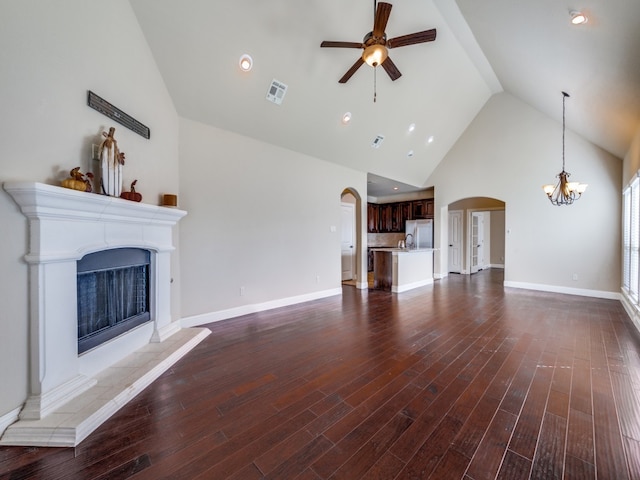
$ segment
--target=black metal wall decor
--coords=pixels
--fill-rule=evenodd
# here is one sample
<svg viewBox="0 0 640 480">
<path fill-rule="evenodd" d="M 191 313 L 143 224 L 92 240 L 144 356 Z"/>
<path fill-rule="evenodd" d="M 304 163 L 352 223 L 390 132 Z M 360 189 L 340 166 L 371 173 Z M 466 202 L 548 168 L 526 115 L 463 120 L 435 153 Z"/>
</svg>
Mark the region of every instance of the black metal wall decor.
<svg viewBox="0 0 640 480">
<path fill-rule="evenodd" d="M 88 90 L 87 105 L 115 121 L 135 132 L 147 139 L 150 139 L 150 130 L 149 128 L 122 111 L 91 91 Z"/>
</svg>

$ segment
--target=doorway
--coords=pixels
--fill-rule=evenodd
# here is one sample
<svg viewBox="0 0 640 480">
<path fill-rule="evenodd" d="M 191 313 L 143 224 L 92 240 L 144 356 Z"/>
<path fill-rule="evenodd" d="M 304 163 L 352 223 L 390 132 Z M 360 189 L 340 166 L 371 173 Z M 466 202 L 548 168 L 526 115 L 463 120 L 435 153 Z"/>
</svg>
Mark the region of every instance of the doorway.
<svg viewBox="0 0 640 480">
<path fill-rule="evenodd" d="M 449 265 L 448 270 L 451 273 L 461 273 L 462 269 L 463 234 L 463 228 L 462 226 L 463 212 L 460 210 L 449 212 L 448 225 L 449 242 L 448 247 L 448 261 Z"/>
<path fill-rule="evenodd" d="M 471 212 L 470 227 L 470 274 L 476 273 L 484 268 L 485 264 L 484 251 L 485 236 L 484 238 L 484 226 L 485 212 Z"/>
<path fill-rule="evenodd" d="M 342 275 L 341 279 L 343 282 L 349 280 L 354 280 L 356 260 L 355 255 L 355 209 L 352 203 L 341 202 L 341 269 Z"/>
<path fill-rule="evenodd" d="M 487 197 L 468 197 L 448 204 L 444 218 L 448 218 L 445 224 L 447 230 L 442 239 L 442 245 L 447 246 L 447 258 L 444 264 L 447 268 L 448 273 L 472 274 L 484 269 L 493 268 L 505 269 L 506 227 L 506 203 L 498 199 Z"/>
<path fill-rule="evenodd" d="M 366 251 L 366 241 L 362 239 L 364 228 L 363 223 L 367 220 L 362 211 L 363 207 L 362 199 L 356 189 L 346 187 L 342 192 L 340 198 L 340 245 L 341 279 L 342 285 L 354 286 L 359 289 L 368 289 L 366 265 L 363 258 Z"/>
</svg>

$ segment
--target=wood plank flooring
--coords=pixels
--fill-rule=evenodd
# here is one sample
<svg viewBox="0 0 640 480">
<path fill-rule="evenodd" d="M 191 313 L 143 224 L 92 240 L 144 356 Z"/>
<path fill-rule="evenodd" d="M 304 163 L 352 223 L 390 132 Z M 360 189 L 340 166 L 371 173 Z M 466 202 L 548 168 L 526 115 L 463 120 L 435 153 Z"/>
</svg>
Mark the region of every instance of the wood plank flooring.
<svg viewBox="0 0 640 480">
<path fill-rule="evenodd" d="M 502 270 L 486 270 L 472 276 L 453 275 L 430 286 L 399 294 L 343 286 L 343 295 L 211 324 L 211 335 L 76 448 L 0 448 L 0 478 L 5 479 L 291 479 L 480 479 L 640 479 L 640 341 L 619 301 L 502 288 Z"/>
</svg>

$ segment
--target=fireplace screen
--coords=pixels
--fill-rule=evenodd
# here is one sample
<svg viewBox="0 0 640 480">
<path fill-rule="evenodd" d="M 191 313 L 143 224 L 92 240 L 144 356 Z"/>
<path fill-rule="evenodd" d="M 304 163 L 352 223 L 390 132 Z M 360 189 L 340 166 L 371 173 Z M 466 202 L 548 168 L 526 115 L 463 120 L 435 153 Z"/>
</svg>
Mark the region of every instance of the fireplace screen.
<svg viewBox="0 0 640 480">
<path fill-rule="evenodd" d="M 150 254 L 148 250 L 131 248 L 120 248 L 88 254 L 77 262 L 77 301 L 78 323 L 78 353 L 82 353 L 135 327 L 150 320 L 149 303 Z"/>
</svg>

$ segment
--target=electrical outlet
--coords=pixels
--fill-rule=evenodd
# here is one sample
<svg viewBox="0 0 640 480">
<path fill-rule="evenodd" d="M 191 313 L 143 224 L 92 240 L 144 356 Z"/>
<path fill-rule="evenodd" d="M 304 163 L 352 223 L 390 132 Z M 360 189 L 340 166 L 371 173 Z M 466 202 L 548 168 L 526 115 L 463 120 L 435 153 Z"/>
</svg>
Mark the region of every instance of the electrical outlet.
<svg viewBox="0 0 640 480">
<path fill-rule="evenodd" d="M 572 278 L 573 281 L 577 281 L 578 279 L 578 275 L 577 273 L 573 273 Z"/>
<path fill-rule="evenodd" d="M 245 288 L 246 287 L 242 286 L 240 288 L 240 296 L 244 296 L 245 292 Z"/>
<path fill-rule="evenodd" d="M 100 146 L 96 144 L 92 144 L 92 160 L 99 160 L 100 154 Z"/>
<path fill-rule="evenodd" d="M 316 283 L 320 283 L 320 277 L 318 274 L 316 277 Z"/>
</svg>

